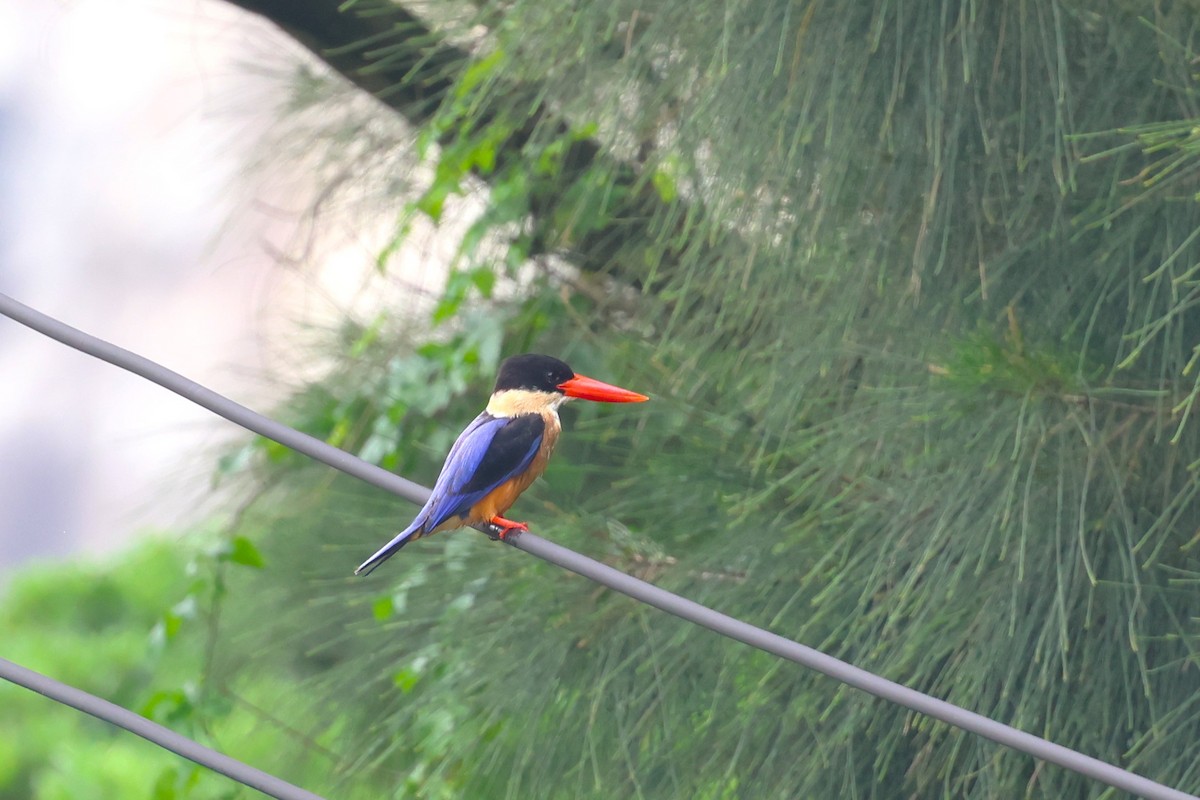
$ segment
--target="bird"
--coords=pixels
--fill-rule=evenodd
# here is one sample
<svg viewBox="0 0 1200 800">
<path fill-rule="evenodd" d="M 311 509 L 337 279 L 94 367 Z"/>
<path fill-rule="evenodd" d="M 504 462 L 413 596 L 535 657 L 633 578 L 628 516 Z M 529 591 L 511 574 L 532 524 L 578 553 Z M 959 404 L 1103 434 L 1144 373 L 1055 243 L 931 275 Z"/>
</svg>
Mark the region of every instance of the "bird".
<svg viewBox="0 0 1200 800">
<path fill-rule="evenodd" d="M 543 473 L 561 432 L 558 409 L 566 400 L 577 399 L 615 403 L 645 402 L 649 397 L 575 373 L 565 362 L 547 355 L 531 353 L 509 357 L 501 363 L 488 405 L 460 434 L 449 452 L 429 498 L 408 527 L 403 530 L 357 568 L 355 574 L 364 577 L 410 542 L 435 533 L 483 523 L 498 529 L 498 538 L 503 539 L 514 531 L 527 531 L 529 525 L 502 517 L 526 489 Z"/>
</svg>

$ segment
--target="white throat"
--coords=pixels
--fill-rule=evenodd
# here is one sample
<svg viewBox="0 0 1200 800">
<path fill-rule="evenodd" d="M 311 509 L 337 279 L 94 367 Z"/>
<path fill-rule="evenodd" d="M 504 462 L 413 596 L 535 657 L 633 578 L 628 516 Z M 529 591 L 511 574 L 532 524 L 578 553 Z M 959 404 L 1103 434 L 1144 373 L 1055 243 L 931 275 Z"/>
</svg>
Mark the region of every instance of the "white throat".
<svg viewBox="0 0 1200 800">
<path fill-rule="evenodd" d="M 498 392 L 492 395 L 486 410 L 493 417 L 503 418 L 532 413 L 549 413 L 557 417 L 557 409 L 570 398 L 559 392 L 547 392 L 519 389 Z"/>
</svg>

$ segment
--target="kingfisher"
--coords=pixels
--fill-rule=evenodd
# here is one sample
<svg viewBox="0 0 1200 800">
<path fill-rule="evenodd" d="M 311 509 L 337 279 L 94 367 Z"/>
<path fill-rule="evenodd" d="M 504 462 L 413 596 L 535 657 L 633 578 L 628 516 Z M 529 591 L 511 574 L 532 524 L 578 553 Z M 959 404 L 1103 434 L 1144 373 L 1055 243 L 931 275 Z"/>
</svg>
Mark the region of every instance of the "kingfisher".
<svg viewBox="0 0 1200 800">
<path fill-rule="evenodd" d="M 411 524 L 356 569 L 355 575 L 366 575 L 411 541 L 437 532 L 486 523 L 497 529 L 500 540 L 514 531 L 528 531 L 528 525 L 503 518 L 519 496 L 543 473 L 562 429 L 557 409 L 566 401 L 574 398 L 613 403 L 644 402 L 649 397 L 578 374 L 560 359 L 540 354 L 524 354 L 508 358 L 501 364 L 488 406 L 463 431 L 452 446 L 428 500 Z"/>
</svg>

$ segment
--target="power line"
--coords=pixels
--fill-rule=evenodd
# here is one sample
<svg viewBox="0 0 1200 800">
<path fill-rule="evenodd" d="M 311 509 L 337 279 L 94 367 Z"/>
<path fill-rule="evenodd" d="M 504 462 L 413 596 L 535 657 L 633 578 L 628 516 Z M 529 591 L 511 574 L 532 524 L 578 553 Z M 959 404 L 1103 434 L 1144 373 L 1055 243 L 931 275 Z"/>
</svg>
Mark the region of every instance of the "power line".
<svg viewBox="0 0 1200 800">
<path fill-rule="evenodd" d="M 574 572 L 607 587 L 713 631 L 817 671 L 853 687 L 1025 753 L 1150 800 L 1200 800 L 1194 796 L 904 686 L 809 647 L 734 618 L 674 594 L 527 532 L 504 539 L 512 546 Z M 319 440 L 252 411 L 156 363 L 76 329 L 0 294 L 0 313 L 62 343 L 141 376 L 200 405 L 218 415 L 356 477 L 419 504 L 427 499 L 429 490 Z"/>
<path fill-rule="evenodd" d="M 111 723 L 194 762 L 207 767 L 278 800 L 325 800 L 320 796 L 202 745 L 161 725 L 124 708 L 4 659 L 0 657 L 0 678 L 4 679 L 107 722 Z"/>
</svg>

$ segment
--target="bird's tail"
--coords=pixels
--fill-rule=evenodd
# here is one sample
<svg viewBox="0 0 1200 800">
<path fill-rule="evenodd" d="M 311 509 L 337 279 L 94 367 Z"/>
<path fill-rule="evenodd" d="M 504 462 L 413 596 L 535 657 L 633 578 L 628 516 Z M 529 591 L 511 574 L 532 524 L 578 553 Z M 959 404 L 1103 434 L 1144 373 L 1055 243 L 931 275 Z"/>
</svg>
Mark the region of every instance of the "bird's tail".
<svg viewBox="0 0 1200 800">
<path fill-rule="evenodd" d="M 409 527 L 397 535 L 363 563 L 354 571 L 354 575 L 365 576 L 397 552 L 408 543 L 422 535 L 422 526 L 419 521 L 414 521 Z"/>
</svg>

